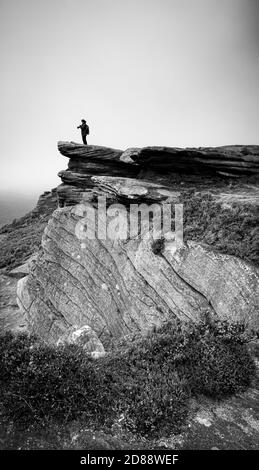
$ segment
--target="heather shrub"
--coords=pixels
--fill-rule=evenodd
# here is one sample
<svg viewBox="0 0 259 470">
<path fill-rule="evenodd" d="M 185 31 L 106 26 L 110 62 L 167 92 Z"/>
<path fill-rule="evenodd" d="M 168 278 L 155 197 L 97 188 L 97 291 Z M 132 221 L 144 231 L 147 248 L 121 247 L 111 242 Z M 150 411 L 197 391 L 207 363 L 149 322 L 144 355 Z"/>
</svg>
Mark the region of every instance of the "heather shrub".
<svg viewBox="0 0 259 470">
<path fill-rule="evenodd" d="M 237 324 L 232 325 L 227 322 L 217 322 L 210 324 L 201 324 L 189 331 L 187 343 L 184 351 L 178 361 L 177 368 L 179 372 L 188 382 L 189 387 L 192 394 L 202 394 L 210 396 L 213 398 L 222 398 L 241 391 L 248 387 L 255 372 L 255 365 L 247 348 L 246 343 L 250 338 L 243 325 Z"/>
<path fill-rule="evenodd" d="M 165 244 L 165 240 L 164 238 L 160 238 L 153 241 L 152 246 L 152 250 L 155 255 L 161 255 L 164 249 Z"/>
<path fill-rule="evenodd" d="M 82 349 L 72 345 L 57 347 L 53 347 L 37 342 L 36 338 L 32 338 L 24 334 L 15 336 L 10 333 L 1 338 L 0 357 L 1 375 L 0 386 L 1 400 L 9 417 L 15 416 L 16 420 L 23 424 L 50 418 L 65 422 L 77 417 L 81 410 L 91 412 L 91 407 L 87 405 L 91 397 L 88 393 L 94 370 L 92 363 L 89 357 L 85 355 Z"/>
<path fill-rule="evenodd" d="M 74 345 L 52 346 L 41 343 L 37 338 L 21 334 L 7 333 L 0 338 L 0 405 L 5 419 L 25 429 L 37 423 L 54 422 L 64 426 L 76 420 L 87 426 L 112 426 L 118 419 L 124 427 L 137 434 L 148 436 L 158 436 L 180 431 L 188 413 L 188 400 L 191 395 L 204 394 L 218 399 L 245 389 L 251 382 L 255 369 L 254 363 L 247 349 L 246 343 L 249 339 L 243 325 L 232 325 L 226 322 L 213 322 L 205 321 L 198 325 L 187 325 L 174 320 L 146 336 L 115 348 L 102 358 L 94 360 L 85 353 L 83 349 Z"/>
<path fill-rule="evenodd" d="M 219 202 L 216 202 L 211 194 L 203 195 L 193 192 L 189 192 L 183 197 L 184 211 L 184 239 L 200 242 L 204 242 L 220 252 L 235 256 L 258 265 L 259 261 L 258 251 L 259 241 L 258 212 L 256 205 L 246 204 L 240 205 L 236 203 L 223 205 Z"/>
</svg>

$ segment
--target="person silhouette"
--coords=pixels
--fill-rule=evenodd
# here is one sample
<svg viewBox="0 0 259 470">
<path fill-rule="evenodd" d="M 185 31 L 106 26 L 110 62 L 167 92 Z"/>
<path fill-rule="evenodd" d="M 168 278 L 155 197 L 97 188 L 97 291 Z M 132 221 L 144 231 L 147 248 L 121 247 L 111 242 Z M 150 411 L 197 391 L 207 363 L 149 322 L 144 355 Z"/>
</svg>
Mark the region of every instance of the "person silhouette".
<svg viewBox="0 0 259 470">
<path fill-rule="evenodd" d="M 78 126 L 77 125 L 77 129 L 81 128 L 81 132 L 82 140 L 85 145 L 87 145 L 87 142 L 86 137 L 89 133 L 89 127 L 84 119 L 82 119 L 81 122 L 82 124 Z"/>
</svg>

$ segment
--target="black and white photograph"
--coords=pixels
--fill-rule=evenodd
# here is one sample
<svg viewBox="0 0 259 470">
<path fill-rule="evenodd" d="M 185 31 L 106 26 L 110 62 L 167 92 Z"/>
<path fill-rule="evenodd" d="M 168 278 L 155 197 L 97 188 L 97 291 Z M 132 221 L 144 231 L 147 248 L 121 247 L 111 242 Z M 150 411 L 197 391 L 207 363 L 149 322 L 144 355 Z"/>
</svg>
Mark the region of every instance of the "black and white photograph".
<svg viewBox="0 0 259 470">
<path fill-rule="evenodd" d="M 95 466 L 102 468 L 182 466 L 219 464 L 248 465 L 259 445 L 259 60 L 259 0 L 0 0 L 0 149 L 0 464 L 3 469 L 15 466 L 62 465 L 70 467 Z"/>
</svg>

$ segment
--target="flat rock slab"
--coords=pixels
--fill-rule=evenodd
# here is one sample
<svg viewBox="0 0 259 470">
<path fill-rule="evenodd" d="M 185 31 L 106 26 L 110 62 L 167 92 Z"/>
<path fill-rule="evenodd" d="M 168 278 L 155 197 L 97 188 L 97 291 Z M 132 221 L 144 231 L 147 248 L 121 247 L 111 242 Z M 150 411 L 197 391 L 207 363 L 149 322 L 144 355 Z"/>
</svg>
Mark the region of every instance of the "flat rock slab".
<svg viewBox="0 0 259 470">
<path fill-rule="evenodd" d="M 61 154 L 71 159 L 75 158 L 79 158 L 83 160 L 86 159 L 91 159 L 93 158 L 97 160 L 112 160 L 119 161 L 121 156 L 123 152 L 122 150 L 114 149 L 100 146 L 90 145 L 85 145 L 72 142 L 60 141 L 58 143 L 58 149 Z"/>
<path fill-rule="evenodd" d="M 133 201 L 161 202 L 174 203 L 178 201 L 180 196 L 180 192 L 174 191 L 170 191 L 168 187 L 138 179 L 128 178 L 120 178 L 101 176 L 91 178 L 94 184 L 96 184 L 101 190 L 115 195 L 119 199 L 124 200 Z"/>
</svg>

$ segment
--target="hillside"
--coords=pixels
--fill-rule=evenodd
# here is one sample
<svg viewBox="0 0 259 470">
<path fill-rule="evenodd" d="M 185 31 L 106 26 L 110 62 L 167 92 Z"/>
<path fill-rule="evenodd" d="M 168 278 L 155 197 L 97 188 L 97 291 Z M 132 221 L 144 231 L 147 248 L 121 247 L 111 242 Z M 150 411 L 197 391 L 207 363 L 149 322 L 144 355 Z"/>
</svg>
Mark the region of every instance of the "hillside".
<svg viewBox="0 0 259 470">
<path fill-rule="evenodd" d="M 47 354 L 54 358 L 59 352 L 57 345 L 80 341 L 80 331 L 87 331 L 86 340 L 91 345 L 90 353 L 97 356 L 96 366 L 103 378 L 102 360 L 119 381 L 118 371 L 113 369 L 117 352 L 113 360 L 114 349 L 120 351 L 120 361 L 132 344 L 134 357 L 146 349 L 145 338 L 160 331 L 176 321 L 184 328 L 194 328 L 205 320 L 242 325 L 243 333 L 254 339 L 249 349 L 254 355 L 258 345 L 254 340 L 259 325 L 257 296 L 259 273 L 258 240 L 258 194 L 259 146 L 232 146 L 212 148 L 184 149 L 160 147 L 135 148 L 124 151 L 98 146 L 86 146 L 69 142 L 59 142 L 58 149 L 68 159 L 68 168 L 60 171 L 61 185 L 41 196 L 35 209 L 20 219 L 0 229 L 0 257 L 2 302 L 0 306 L 1 330 L 28 331 L 44 342 Z M 176 448 L 211 448 L 214 444 L 218 448 L 254 448 L 258 433 L 255 423 L 256 403 L 258 391 L 254 378 L 250 388 L 225 402 L 216 402 L 210 397 L 195 396 L 189 403 L 189 414 L 181 429 L 151 444 Z M 155 237 L 156 218 L 147 214 L 143 228 L 138 217 L 132 234 L 132 208 L 141 206 L 163 215 L 160 237 Z M 107 446 L 127 446 L 124 441 L 115 441 L 110 428 L 102 427 L 102 446 L 111 433 L 113 437 Z M 142 441 L 137 435 L 137 445 L 149 446 L 151 441 Z M 208 349 L 208 373 L 213 355 Z M 149 363 L 138 358 L 141 370 Z M 229 339 L 237 338 L 230 327 Z M 87 432 L 91 441 L 92 431 L 91 426 Z M 105 200 L 105 211 L 100 209 Z M 127 443 L 130 439 L 128 433 L 125 438 Z M 179 215 L 183 208 L 183 220 Z M 153 393 L 165 393 L 159 389 Z M 183 390 L 184 403 L 187 396 Z M 214 384 L 220 379 L 216 376 Z"/>
</svg>

